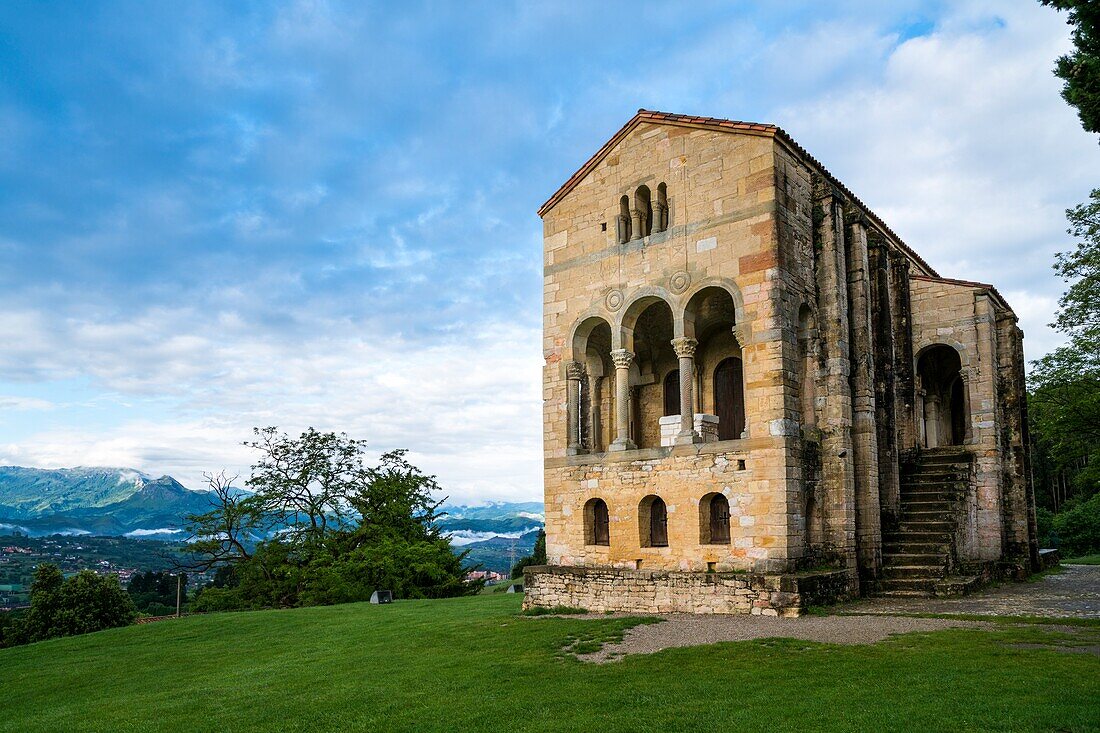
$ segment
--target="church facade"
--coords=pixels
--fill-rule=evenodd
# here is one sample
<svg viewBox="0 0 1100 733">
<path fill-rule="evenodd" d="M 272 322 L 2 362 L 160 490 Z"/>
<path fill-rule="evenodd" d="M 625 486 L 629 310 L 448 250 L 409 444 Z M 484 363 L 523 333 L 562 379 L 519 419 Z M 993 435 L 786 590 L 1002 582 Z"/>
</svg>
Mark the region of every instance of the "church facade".
<svg viewBox="0 0 1100 733">
<path fill-rule="evenodd" d="M 1022 338 L 1013 310 L 992 285 L 943 278 L 786 133 L 776 126 L 640 111 L 539 209 L 544 227 L 544 458 L 548 566 L 527 569 L 525 605 L 651 612 L 796 613 L 800 607 L 864 593 L 923 594 L 961 592 L 995 574 L 1027 572 L 1039 562 L 1028 453 Z"/>
</svg>

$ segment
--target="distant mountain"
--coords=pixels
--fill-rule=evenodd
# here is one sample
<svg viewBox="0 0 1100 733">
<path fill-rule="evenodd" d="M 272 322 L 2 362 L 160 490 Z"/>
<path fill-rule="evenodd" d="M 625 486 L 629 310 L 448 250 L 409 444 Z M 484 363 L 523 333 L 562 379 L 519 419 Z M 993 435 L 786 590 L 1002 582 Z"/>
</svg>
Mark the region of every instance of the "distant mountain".
<svg viewBox="0 0 1100 733">
<path fill-rule="evenodd" d="M 138 471 L 122 468 L 82 468 L 49 470 L 15 467 L 0 467 L 0 530 L 18 529 L 32 535 L 63 533 L 79 534 L 147 536 L 164 539 L 183 537 L 182 525 L 187 515 L 207 511 L 210 507 L 209 495 L 205 492 L 188 490 L 169 475 L 154 479 Z"/>
<path fill-rule="evenodd" d="M 31 518 L 68 510 L 107 506 L 125 500 L 152 478 L 138 471 L 122 468 L 91 468 L 83 467 L 49 470 L 0 465 L 0 516 L 14 519 Z"/>
<path fill-rule="evenodd" d="M 491 502 L 487 504 L 473 506 L 449 505 L 441 508 L 447 513 L 438 523 L 447 532 L 456 551 L 469 551 L 466 562 L 487 569 L 507 574 L 514 563 L 532 552 L 538 531 L 544 527 L 544 505 L 540 502 Z"/>
<path fill-rule="evenodd" d="M 541 502 L 493 502 L 475 506 L 447 505 L 441 508 L 445 515 L 438 522 L 440 527 L 451 536 L 452 544 L 460 546 L 495 538 L 516 539 L 542 528 L 544 524 L 543 506 Z"/>
<path fill-rule="evenodd" d="M 208 492 L 189 490 L 169 475 L 155 478 L 136 470 L 125 468 L 76 468 L 51 470 L 16 467 L 0 467 L 0 535 L 16 530 L 35 536 L 54 534 L 124 535 L 176 541 L 185 537 L 183 526 L 187 515 L 208 511 L 211 506 Z M 438 522 L 457 550 L 471 549 L 470 560 L 495 570 L 508 571 L 511 561 L 530 553 L 537 533 L 544 525 L 543 504 L 539 502 L 492 502 L 473 506 L 447 505 L 441 508 L 445 514 Z"/>
</svg>

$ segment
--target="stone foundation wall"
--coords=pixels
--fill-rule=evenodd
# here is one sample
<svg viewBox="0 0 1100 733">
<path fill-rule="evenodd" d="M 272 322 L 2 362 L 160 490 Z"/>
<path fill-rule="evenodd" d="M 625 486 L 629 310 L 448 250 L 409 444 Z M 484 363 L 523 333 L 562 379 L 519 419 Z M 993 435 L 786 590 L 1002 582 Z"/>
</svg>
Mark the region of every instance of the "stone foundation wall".
<svg viewBox="0 0 1100 733">
<path fill-rule="evenodd" d="M 777 575 L 746 573 L 705 573 L 546 566 L 527 567 L 524 573 L 525 609 L 536 607 L 551 608 L 561 606 L 585 609 L 594 612 L 725 614 L 743 614 L 781 616 L 797 616 L 808 606 L 829 604 L 856 597 L 858 593 L 858 579 L 855 570 Z"/>
</svg>

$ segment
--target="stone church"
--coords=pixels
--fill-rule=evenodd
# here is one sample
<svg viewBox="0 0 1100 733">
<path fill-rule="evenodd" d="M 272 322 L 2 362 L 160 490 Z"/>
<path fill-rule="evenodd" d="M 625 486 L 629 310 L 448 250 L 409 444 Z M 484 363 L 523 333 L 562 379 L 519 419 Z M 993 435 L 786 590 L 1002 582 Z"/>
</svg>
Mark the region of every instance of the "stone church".
<svg viewBox="0 0 1100 733">
<path fill-rule="evenodd" d="M 650 612 L 795 614 L 803 607 L 864 594 L 923 595 L 961 592 L 991 577 L 1026 573 L 1038 563 L 1027 432 L 1022 335 L 1011 307 L 992 285 L 942 277 L 808 152 L 776 126 L 640 110 L 538 210 L 544 224 L 544 433 L 547 566 L 527 569 L 525 605 Z"/>
</svg>

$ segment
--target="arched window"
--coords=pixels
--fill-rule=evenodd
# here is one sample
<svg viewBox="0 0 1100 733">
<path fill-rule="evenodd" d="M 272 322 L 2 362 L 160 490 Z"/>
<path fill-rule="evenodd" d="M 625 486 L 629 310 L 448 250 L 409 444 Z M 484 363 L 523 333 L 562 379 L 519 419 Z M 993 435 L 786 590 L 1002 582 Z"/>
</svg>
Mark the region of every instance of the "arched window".
<svg viewBox="0 0 1100 733">
<path fill-rule="evenodd" d="M 650 189 L 644 185 L 635 190 L 635 209 L 640 213 L 639 217 L 640 225 L 639 235 L 634 238 L 644 237 L 648 236 L 652 231 L 653 219 L 653 213 L 651 203 L 651 194 Z"/>
<path fill-rule="evenodd" d="M 654 231 L 659 232 L 663 232 L 668 228 L 669 220 L 669 210 L 667 200 L 667 189 L 666 184 L 662 182 L 658 185 L 657 190 L 656 202 L 653 207 L 654 211 L 653 217 L 654 225 Z"/>
<path fill-rule="evenodd" d="M 620 209 L 617 221 L 618 240 L 620 244 L 625 243 L 631 239 L 631 218 L 629 196 L 623 195 L 620 199 L 619 207 Z"/>
<path fill-rule="evenodd" d="M 642 547 L 668 547 L 667 509 L 664 501 L 659 496 L 651 495 L 644 498 L 639 505 L 639 533 Z"/>
<path fill-rule="evenodd" d="M 728 499 L 722 493 L 715 493 L 704 496 L 700 503 L 700 544 L 729 544 L 731 535 L 730 530 L 730 511 Z"/>
<path fill-rule="evenodd" d="M 585 545 L 609 546 L 609 514 L 606 502 L 599 498 L 593 498 L 586 503 L 584 509 L 585 533 Z"/>
<path fill-rule="evenodd" d="M 673 369 L 665 376 L 664 383 L 664 416 L 680 415 L 680 373 L 678 369 Z"/>
<path fill-rule="evenodd" d="M 719 419 L 718 428 L 719 440 L 731 440 L 741 438 L 745 425 L 743 376 L 742 360 L 736 357 L 725 358 L 717 367 L 714 376 L 714 400 L 716 413 Z"/>
</svg>

